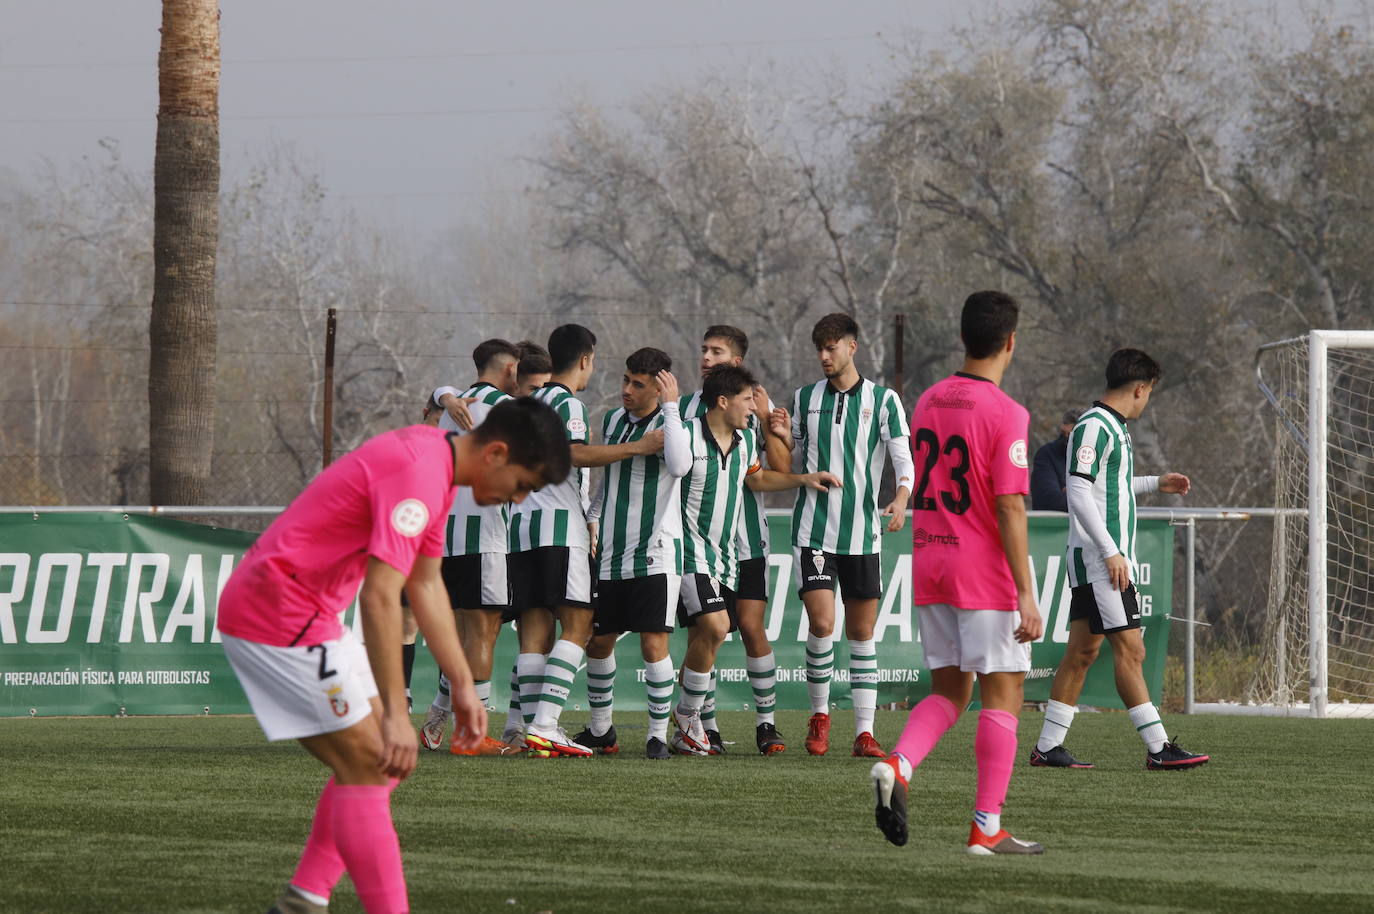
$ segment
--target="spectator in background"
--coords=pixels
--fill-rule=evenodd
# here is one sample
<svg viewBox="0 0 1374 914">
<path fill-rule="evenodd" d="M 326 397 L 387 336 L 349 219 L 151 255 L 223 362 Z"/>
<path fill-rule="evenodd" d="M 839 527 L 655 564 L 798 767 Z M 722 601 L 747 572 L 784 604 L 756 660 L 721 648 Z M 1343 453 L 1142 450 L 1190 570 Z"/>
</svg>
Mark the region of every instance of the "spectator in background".
<svg viewBox="0 0 1374 914">
<path fill-rule="evenodd" d="M 1069 436 L 1083 410 L 1078 409 L 1069 409 L 1062 417 L 1059 436 L 1054 440 L 1043 445 L 1036 451 L 1031 478 L 1032 510 L 1068 512 L 1066 489 L 1066 465 Z"/>
</svg>

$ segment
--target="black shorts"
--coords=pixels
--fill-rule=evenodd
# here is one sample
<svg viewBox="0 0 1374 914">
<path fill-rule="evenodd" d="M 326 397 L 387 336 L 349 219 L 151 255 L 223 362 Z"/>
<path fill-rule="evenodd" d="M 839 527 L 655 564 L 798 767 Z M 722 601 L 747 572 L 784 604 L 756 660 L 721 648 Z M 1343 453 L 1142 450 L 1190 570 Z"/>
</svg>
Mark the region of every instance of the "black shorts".
<svg viewBox="0 0 1374 914">
<path fill-rule="evenodd" d="M 879 554 L 850 556 L 822 552 L 806 547 L 794 547 L 794 558 L 800 583 L 798 590 L 799 596 L 809 591 L 822 590 L 835 590 L 837 583 L 845 598 L 862 599 L 874 599 L 882 597 L 882 586 Z"/>
<path fill-rule="evenodd" d="M 616 634 L 623 633 L 672 632 L 678 601 L 678 588 L 682 579 L 676 575 L 657 574 L 644 577 L 616 580 L 602 579 L 597 582 L 593 631 L 595 635 Z"/>
<path fill-rule="evenodd" d="M 768 559 L 766 555 L 751 559 L 740 561 L 738 569 L 738 585 L 735 594 L 737 600 L 768 601 Z"/>
<path fill-rule="evenodd" d="M 581 547 L 546 546 L 526 551 L 511 553 L 508 558 L 508 571 L 511 584 L 511 606 L 516 614 L 532 609 L 556 610 L 560 606 L 589 609 L 592 605 L 592 581 L 591 568 L 587 550 Z"/>
<path fill-rule="evenodd" d="M 1103 635 L 1142 627 L 1136 588 L 1131 584 L 1124 592 L 1115 590 L 1110 581 L 1101 581 L 1073 587 L 1071 593 L 1070 622 L 1086 618 L 1092 634 Z"/>
<path fill-rule="evenodd" d="M 679 625 L 687 627 L 694 625 L 700 616 L 723 611 L 728 616 L 730 633 L 738 630 L 738 617 L 736 609 L 737 593 L 707 574 L 687 574 L 682 577 L 677 614 Z"/>
<path fill-rule="evenodd" d="M 441 561 L 441 575 L 448 594 L 451 607 L 456 609 L 504 611 L 510 607 L 510 592 L 507 557 L 505 553 L 481 553 L 444 557 Z"/>
</svg>

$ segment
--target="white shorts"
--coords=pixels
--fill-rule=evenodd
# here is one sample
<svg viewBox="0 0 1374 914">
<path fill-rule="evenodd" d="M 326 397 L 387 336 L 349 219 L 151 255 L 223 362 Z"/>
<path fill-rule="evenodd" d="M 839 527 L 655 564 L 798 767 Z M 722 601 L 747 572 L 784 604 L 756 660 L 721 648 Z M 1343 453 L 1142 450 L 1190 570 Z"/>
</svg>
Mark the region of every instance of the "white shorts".
<svg viewBox="0 0 1374 914">
<path fill-rule="evenodd" d="M 1031 664 L 1031 645 L 1016 642 L 1014 635 L 1019 619 L 1018 612 L 995 610 L 964 610 L 946 604 L 918 605 L 919 630 L 927 667 L 931 670 L 948 667 L 957 667 L 964 673 L 1028 672 Z"/>
<path fill-rule="evenodd" d="M 346 628 L 341 638 L 316 645 L 284 647 L 262 644 L 223 634 L 223 646 L 228 659 L 269 742 L 310 737 L 348 728 L 371 714 L 370 698 L 379 695 L 365 650 L 352 631 Z"/>
</svg>

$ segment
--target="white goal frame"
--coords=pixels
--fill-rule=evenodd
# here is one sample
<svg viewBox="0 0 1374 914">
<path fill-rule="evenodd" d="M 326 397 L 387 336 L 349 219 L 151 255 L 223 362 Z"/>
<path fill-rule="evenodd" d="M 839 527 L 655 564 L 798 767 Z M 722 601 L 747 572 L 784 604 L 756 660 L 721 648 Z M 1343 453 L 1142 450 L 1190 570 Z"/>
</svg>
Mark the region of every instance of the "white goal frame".
<svg viewBox="0 0 1374 914">
<path fill-rule="evenodd" d="M 1327 572 L 1328 554 L 1327 455 L 1328 447 L 1328 353 L 1330 349 L 1374 349 L 1374 331 L 1347 331 L 1313 330 L 1305 337 L 1298 337 L 1260 346 L 1256 355 L 1256 371 L 1260 388 L 1271 404 L 1279 407 L 1279 402 L 1260 374 L 1258 362 L 1266 351 L 1306 342 L 1308 364 L 1307 429 L 1300 429 L 1281 415 L 1290 435 L 1295 437 L 1307 453 L 1308 541 L 1307 571 L 1308 609 L 1309 701 L 1306 710 L 1310 717 L 1374 715 L 1374 706 L 1362 704 L 1347 707 L 1343 702 L 1329 709 L 1328 631 L 1329 601 Z M 1284 713 L 1285 709 L 1275 709 L 1269 713 Z M 1284 655 L 1280 649 L 1279 663 Z"/>
</svg>

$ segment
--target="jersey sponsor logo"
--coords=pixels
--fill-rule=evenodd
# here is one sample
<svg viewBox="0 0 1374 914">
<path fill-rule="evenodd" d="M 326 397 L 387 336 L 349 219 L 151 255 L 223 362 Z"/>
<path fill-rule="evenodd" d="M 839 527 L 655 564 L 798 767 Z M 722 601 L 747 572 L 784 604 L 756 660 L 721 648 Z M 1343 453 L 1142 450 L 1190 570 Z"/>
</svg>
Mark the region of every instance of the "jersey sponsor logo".
<svg viewBox="0 0 1374 914">
<path fill-rule="evenodd" d="M 412 498 L 403 501 L 396 505 L 391 515 L 391 525 L 396 532 L 408 538 L 413 538 L 419 535 L 424 530 L 429 519 L 429 512 L 424 503 L 417 499 Z"/>
<path fill-rule="evenodd" d="M 1090 466 L 1095 462 L 1096 456 L 1096 450 L 1090 445 L 1083 445 L 1077 449 L 1075 456 L 1076 462 L 1080 465 L 1086 465 Z"/>
<path fill-rule="evenodd" d="M 568 422 L 567 426 L 568 432 L 574 436 L 581 436 L 586 434 L 586 424 L 581 418 L 574 418 Z"/>
<path fill-rule="evenodd" d="M 964 384 L 950 387 L 942 396 L 932 396 L 928 403 L 929 408 L 971 410 L 976 408 L 975 400 L 967 399 L 967 388 Z"/>
<path fill-rule="evenodd" d="M 1025 439 L 1019 439 L 1011 445 L 1009 452 L 1009 458 L 1014 466 L 1024 469 L 1028 467 L 1027 452 L 1027 445 Z"/>
<path fill-rule="evenodd" d="M 917 528 L 913 534 L 913 545 L 917 550 L 930 545 L 936 545 L 959 546 L 959 536 L 951 534 L 934 534 L 922 528 Z"/>
</svg>

